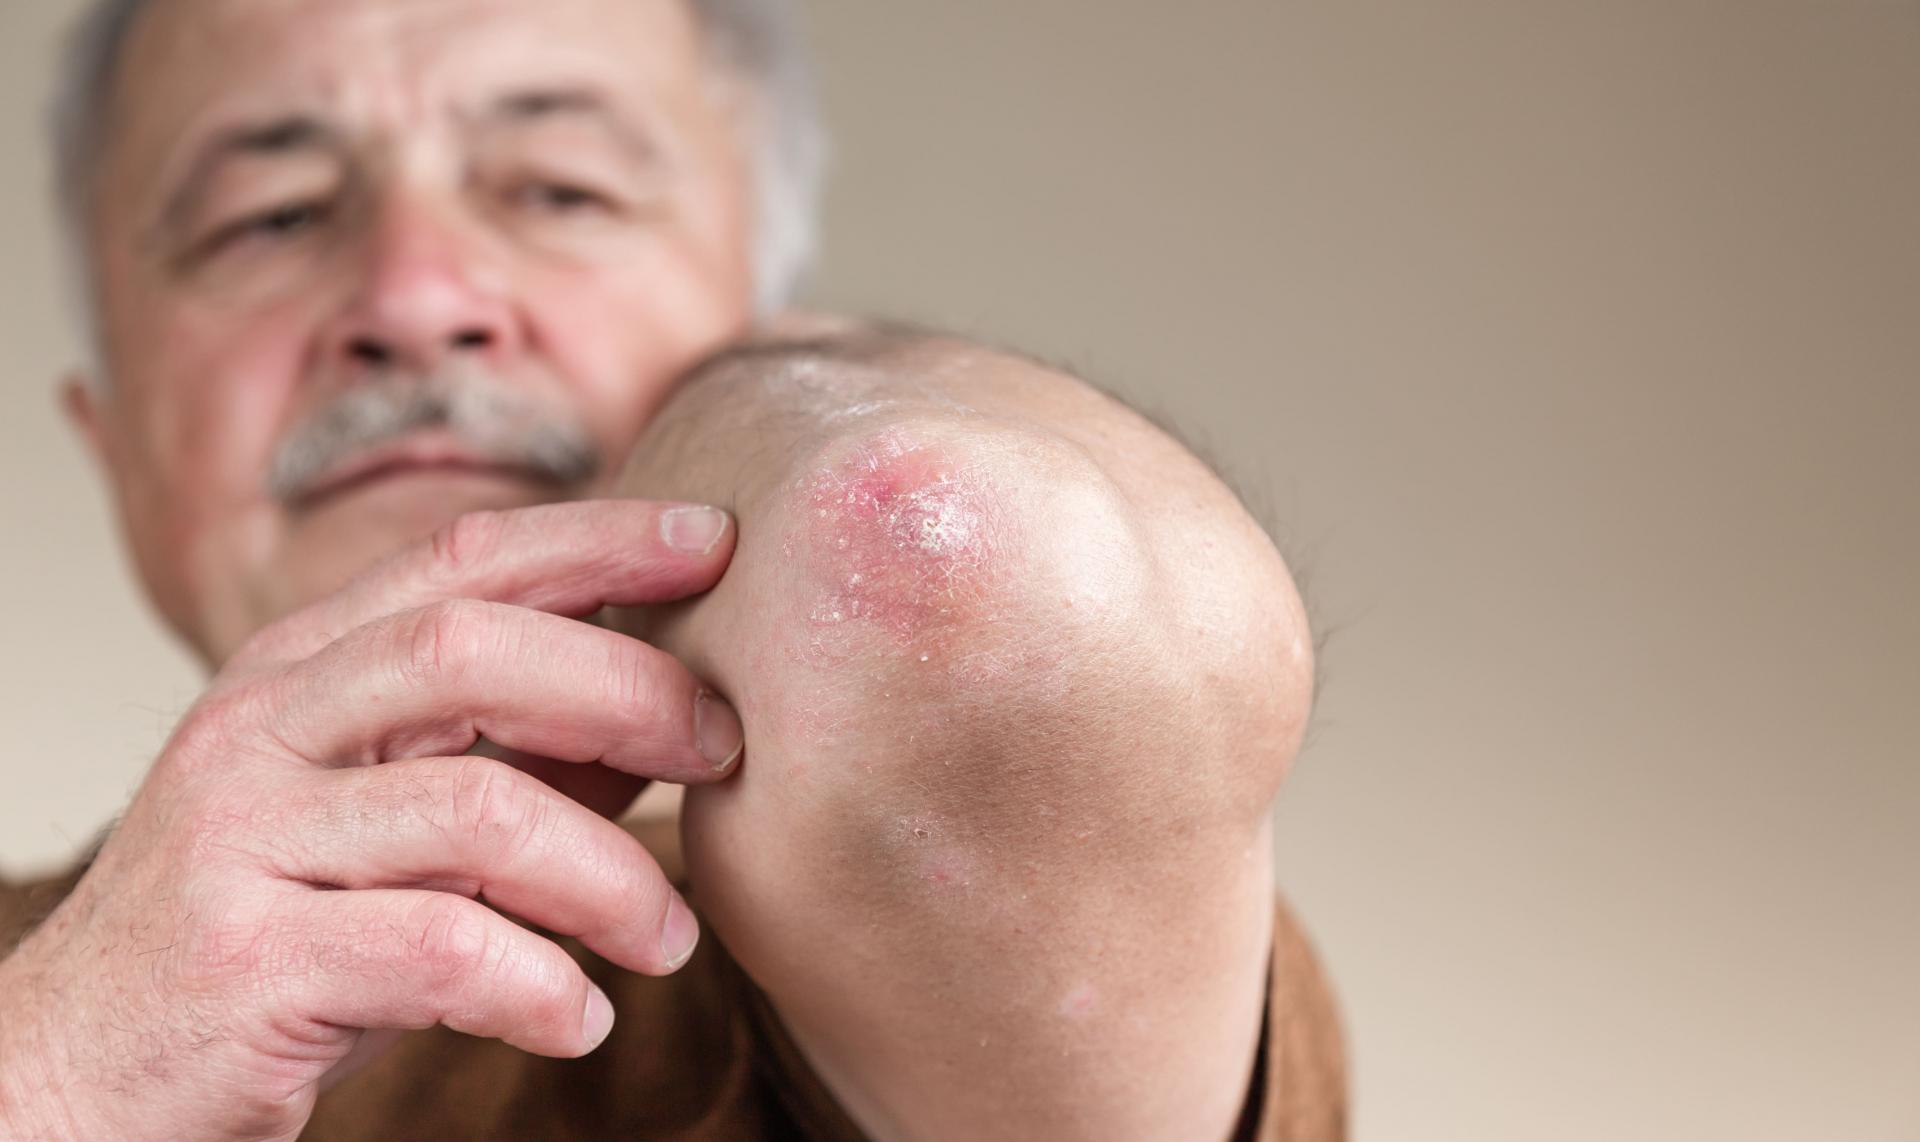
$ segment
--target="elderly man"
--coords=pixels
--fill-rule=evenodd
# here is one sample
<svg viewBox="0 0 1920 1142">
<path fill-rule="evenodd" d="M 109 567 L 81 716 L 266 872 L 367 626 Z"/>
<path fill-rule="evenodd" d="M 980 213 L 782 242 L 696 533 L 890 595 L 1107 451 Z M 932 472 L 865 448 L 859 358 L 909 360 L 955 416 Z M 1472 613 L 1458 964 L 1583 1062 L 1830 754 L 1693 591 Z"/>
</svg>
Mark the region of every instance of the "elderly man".
<svg viewBox="0 0 1920 1142">
<path fill-rule="evenodd" d="M 115 492 L 127 543 L 155 606 L 215 672 L 110 835 L 72 875 L 1 896 L 0 1057 L 0 1136 L 39 1139 L 543 1138 L 1326 1139 L 1342 1132 L 1341 1062 L 1330 1003 L 1303 942 L 1273 901 L 1269 813 L 1311 703 L 1310 640 L 1284 565 L 1234 499 L 1195 459 L 1114 402 L 1036 363 L 909 331 L 772 315 L 805 259 L 816 144 L 788 24 L 775 3 L 708 0 L 105 0 L 85 27 L 62 117 L 63 169 L 97 334 L 98 374 L 69 383 L 68 404 Z M 618 823 L 650 780 L 688 786 L 681 822 Z"/>
</svg>

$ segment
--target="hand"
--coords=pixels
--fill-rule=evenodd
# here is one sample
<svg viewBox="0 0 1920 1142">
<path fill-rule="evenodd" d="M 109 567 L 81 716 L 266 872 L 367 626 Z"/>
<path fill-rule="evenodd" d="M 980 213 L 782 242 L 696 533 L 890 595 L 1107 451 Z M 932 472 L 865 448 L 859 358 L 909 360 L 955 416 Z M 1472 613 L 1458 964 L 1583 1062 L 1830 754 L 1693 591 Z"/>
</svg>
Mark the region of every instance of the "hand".
<svg viewBox="0 0 1920 1142">
<path fill-rule="evenodd" d="M 353 1053 L 365 1030 L 446 1027 L 558 1058 L 591 1052 L 611 1028 L 612 1009 L 561 947 L 495 913 L 488 904 L 566 936 L 631 970 L 664 975 L 686 961 L 698 933 L 693 917 L 644 848 L 620 826 L 509 764 L 463 754 L 481 739 L 591 772 L 618 771 L 632 795 L 650 778 L 693 784 L 721 780 L 741 756 L 738 717 L 673 658 L 637 640 L 579 621 L 604 606 L 665 602 L 709 589 L 732 556 L 733 528 L 720 512 L 629 501 L 564 504 L 465 518 L 326 599 L 262 632 L 229 662 L 175 732 L 85 878 L 49 920 L 0 965 L 0 1136 L 95 1139 L 294 1139 L 307 1121 L 323 1078 Z"/>
</svg>

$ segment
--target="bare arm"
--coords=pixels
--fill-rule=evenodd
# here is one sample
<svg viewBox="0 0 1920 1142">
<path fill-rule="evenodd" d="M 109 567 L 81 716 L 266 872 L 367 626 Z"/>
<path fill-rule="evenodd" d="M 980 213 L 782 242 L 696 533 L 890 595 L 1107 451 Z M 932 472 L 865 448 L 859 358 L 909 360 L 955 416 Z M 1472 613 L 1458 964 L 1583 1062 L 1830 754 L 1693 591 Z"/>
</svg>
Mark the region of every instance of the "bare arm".
<svg viewBox="0 0 1920 1142">
<path fill-rule="evenodd" d="M 1268 809 L 1296 749 L 1311 698 L 1311 665 L 1304 620 L 1282 561 L 1229 493 L 1196 460 L 1136 416 L 1077 382 L 1030 364 L 940 339 L 850 333 L 807 347 L 746 352 L 696 377 L 656 420 L 624 480 L 627 493 L 715 501 L 737 510 L 741 541 L 728 574 L 705 600 L 630 622 L 728 693 L 748 726 L 748 760 L 734 783 L 690 792 L 684 824 L 691 869 L 715 931 L 768 992 L 812 1062 L 861 1125 L 878 1139 L 1226 1138 L 1245 1097 L 1259 1023 L 1272 910 Z"/>
</svg>

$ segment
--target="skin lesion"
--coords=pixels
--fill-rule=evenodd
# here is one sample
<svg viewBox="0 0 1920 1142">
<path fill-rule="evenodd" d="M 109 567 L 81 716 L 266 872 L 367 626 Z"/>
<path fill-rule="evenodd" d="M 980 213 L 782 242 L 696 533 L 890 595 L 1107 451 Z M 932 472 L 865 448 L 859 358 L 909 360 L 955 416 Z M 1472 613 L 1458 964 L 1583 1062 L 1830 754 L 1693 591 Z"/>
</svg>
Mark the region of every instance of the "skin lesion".
<svg viewBox="0 0 1920 1142">
<path fill-rule="evenodd" d="M 872 722 L 859 712 L 877 703 L 891 711 L 889 732 L 909 731 L 918 747 L 1005 722 L 1011 709 L 1055 708 L 1090 683 L 1080 660 L 1133 649 L 1159 627 L 1157 576 L 1131 509 L 1083 450 L 1050 434 L 976 412 L 943 409 L 884 412 L 855 425 L 838 425 L 826 441 L 806 450 L 757 502 L 760 514 L 744 523 L 736 573 L 750 575 L 760 589 L 749 593 L 768 604 L 762 626 L 779 661 L 809 681 L 795 716 L 810 726 L 839 725 L 838 709 L 852 722 Z M 1098 689 L 1111 683 L 1107 672 L 1095 669 Z"/>
<path fill-rule="evenodd" d="M 761 734 L 760 762 L 804 774 L 852 776 L 851 789 L 817 788 L 860 825 L 840 835 L 871 840 L 875 867 L 907 868 L 912 888 L 953 894 L 994 881 L 979 860 L 1003 829 L 1084 832 L 1086 824 L 1036 819 L 1036 813 L 1089 809 L 1079 794 L 1097 760 L 1086 756 L 1083 736 L 1162 685 L 1154 670 L 1137 664 L 1163 628 L 1156 577 L 1127 506 L 1081 451 L 1048 435 L 991 418 L 943 413 L 884 418 L 836 437 L 790 468 L 759 522 L 773 525 L 765 541 L 743 522 L 739 596 L 757 603 L 756 654 L 771 653 L 782 669 L 756 674 L 750 728 Z M 876 774 L 898 783 L 883 795 L 868 780 Z M 923 831 L 898 826 L 907 817 L 922 823 Z"/>
<path fill-rule="evenodd" d="M 993 621 L 994 590 L 1007 571 L 1001 554 L 1009 545 L 1008 490 L 990 466 L 927 431 L 897 424 L 856 440 L 823 463 L 811 466 L 793 482 L 793 503 L 798 507 L 780 551 L 789 565 L 801 568 L 812 597 L 805 602 L 809 656 L 829 661 L 879 642 L 909 661 L 931 664 L 951 650 L 945 635 L 958 626 Z"/>
<path fill-rule="evenodd" d="M 1190 734 L 1183 747 L 1151 756 L 1220 755 L 1215 728 L 1254 714 L 1261 729 L 1237 733 L 1236 752 L 1279 753 L 1271 707 L 1306 707 L 1304 687 L 1272 684 L 1273 634 L 1292 636 L 1305 624 L 1275 623 L 1291 594 L 1263 538 L 1204 469 L 1119 405 L 1066 377 L 1025 361 L 932 337 L 868 330 L 752 345 L 711 362 L 669 404 L 641 450 L 635 492 L 675 499 L 716 495 L 688 470 L 718 468 L 719 499 L 738 510 L 741 544 L 726 578 L 687 620 L 653 632 L 703 662 L 749 718 L 750 754 L 818 776 L 845 771 L 849 755 L 932 788 L 896 811 L 957 802 L 1027 817 L 1034 800 L 1007 791 L 1097 785 L 1100 799 L 1165 808 L 1189 799 L 1258 803 L 1277 781 L 1257 759 L 1226 761 L 1201 782 L 1164 763 L 1122 774 L 1087 752 L 1081 734 L 1112 725 L 1182 725 Z M 673 633 L 705 632 L 690 645 Z"/>
</svg>

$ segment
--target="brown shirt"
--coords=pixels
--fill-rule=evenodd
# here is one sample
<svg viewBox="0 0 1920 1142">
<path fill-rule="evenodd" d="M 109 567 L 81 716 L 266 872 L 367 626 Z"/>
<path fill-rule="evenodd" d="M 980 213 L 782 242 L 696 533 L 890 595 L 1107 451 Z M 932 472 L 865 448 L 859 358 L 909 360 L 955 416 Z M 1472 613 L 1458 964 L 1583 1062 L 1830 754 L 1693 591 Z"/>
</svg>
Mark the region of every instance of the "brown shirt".
<svg viewBox="0 0 1920 1142">
<path fill-rule="evenodd" d="M 437 1029 L 407 1035 L 391 1052 L 322 1097 L 303 1139 L 309 1142 L 397 1142 L 481 1139 L 550 1142 L 622 1139 L 680 1142 L 866 1142 L 785 1032 L 769 1003 L 710 936 L 680 973 L 660 979 L 625 972 L 569 940 L 562 942 L 613 1001 L 618 1017 L 608 1041 L 583 1060 L 557 1060 L 528 1055 L 500 1043 Z M 1277 912 L 1265 1029 L 1238 1137 L 1249 1142 L 1338 1142 L 1346 1137 L 1345 1066 L 1337 1014 L 1327 983 L 1297 924 L 1282 903 Z M 69 892 L 81 868 L 60 877 L 24 886 L 0 883 L 0 950 L 8 949 Z M 687 881 L 673 822 L 628 822 L 683 891 Z"/>
</svg>

